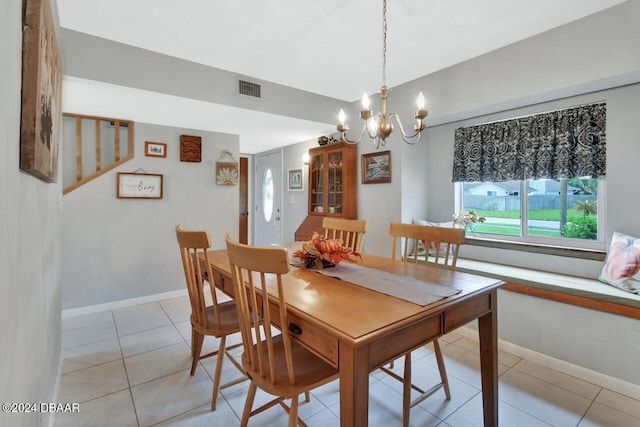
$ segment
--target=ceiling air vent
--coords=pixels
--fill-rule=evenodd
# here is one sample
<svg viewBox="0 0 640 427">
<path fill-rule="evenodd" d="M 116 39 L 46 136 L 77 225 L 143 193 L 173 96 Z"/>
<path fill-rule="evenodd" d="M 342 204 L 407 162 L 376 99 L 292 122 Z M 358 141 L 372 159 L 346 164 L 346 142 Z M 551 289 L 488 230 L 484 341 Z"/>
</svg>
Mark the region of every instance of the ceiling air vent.
<svg viewBox="0 0 640 427">
<path fill-rule="evenodd" d="M 261 86 L 257 84 L 241 80 L 239 80 L 239 93 L 245 95 L 251 96 L 259 98 L 261 97 Z"/>
</svg>

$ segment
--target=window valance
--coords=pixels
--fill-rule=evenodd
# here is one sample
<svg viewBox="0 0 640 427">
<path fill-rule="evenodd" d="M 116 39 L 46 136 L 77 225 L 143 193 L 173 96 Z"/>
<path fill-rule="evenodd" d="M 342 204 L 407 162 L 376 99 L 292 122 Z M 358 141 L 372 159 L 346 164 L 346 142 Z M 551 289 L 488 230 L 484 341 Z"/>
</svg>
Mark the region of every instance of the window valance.
<svg viewBox="0 0 640 427">
<path fill-rule="evenodd" d="M 606 103 L 598 103 L 524 117 L 455 129 L 453 169 L 453 182 L 499 182 L 529 179 L 543 179 L 574 178 L 588 176 L 592 178 L 603 178 L 606 174 Z"/>
</svg>

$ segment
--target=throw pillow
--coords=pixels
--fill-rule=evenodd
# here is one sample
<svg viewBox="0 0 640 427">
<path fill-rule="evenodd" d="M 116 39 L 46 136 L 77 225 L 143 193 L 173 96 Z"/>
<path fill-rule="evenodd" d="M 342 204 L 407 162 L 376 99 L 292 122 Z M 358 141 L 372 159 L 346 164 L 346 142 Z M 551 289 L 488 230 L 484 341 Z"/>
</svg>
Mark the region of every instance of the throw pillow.
<svg viewBox="0 0 640 427">
<path fill-rule="evenodd" d="M 612 238 L 606 261 L 598 280 L 632 293 L 640 294 L 640 239 L 616 232 L 614 232 Z"/>
</svg>

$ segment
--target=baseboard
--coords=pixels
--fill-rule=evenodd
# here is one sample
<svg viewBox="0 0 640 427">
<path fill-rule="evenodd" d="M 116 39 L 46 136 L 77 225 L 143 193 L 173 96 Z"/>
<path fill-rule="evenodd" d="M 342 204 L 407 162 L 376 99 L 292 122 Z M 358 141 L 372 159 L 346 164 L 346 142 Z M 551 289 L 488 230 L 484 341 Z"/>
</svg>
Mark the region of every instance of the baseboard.
<svg viewBox="0 0 640 427">
<path fill-rule="evenodd" d="M 579 379 L 638 400 L 640 400 L 640 386 L 576 365 L 567 362 L 539 352 L 499 339 L 498 344 L 499 349 L 527 360 L 561 372 Z M 473 340 L 478 341 L 478 331 L 468 327 L 461 327 L 455 332 Z"/>
<path fill-rule="evenodd" d="M 62 319 L 109 310 L 127 307 L 147 303 L 185 296 L 187 295 L 186 287 L 185 289 L 156 294 L 140 297 L 100 304 L 76 308 L 70 309 L 62 310 Z"/>
</svg>

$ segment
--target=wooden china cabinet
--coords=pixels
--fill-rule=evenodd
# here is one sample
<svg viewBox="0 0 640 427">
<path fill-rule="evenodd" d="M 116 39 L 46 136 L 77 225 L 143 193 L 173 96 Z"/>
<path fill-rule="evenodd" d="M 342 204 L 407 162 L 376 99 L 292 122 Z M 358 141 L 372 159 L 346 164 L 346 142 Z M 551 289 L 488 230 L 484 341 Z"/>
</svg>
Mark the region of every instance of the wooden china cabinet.
<svg viewBox="0 0 640 427">
<path fill-rule="evenodd" d="M 295 240 L 307 240 L 315 231 L 322 232 L 322 221 L 325 216 L 332 216 L 350 219 L 357 219 L 357 146 L 341 142 L 318 147 L 309 150 L 308 209 L 308 215 L 296 231 Z"/>
</svg>

